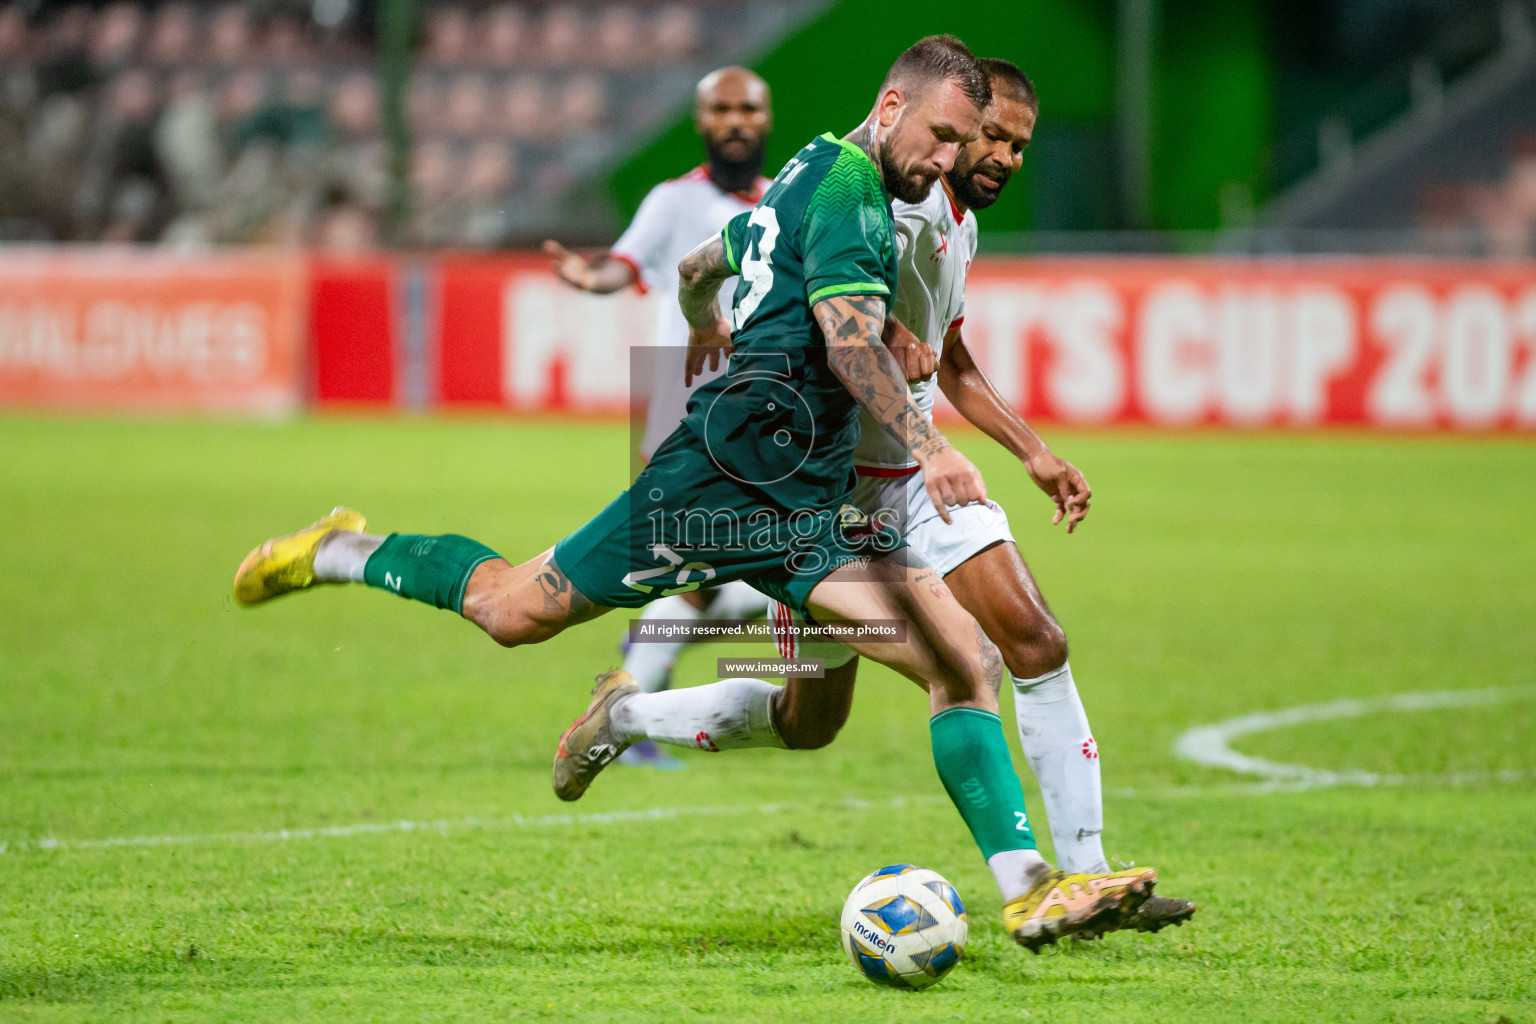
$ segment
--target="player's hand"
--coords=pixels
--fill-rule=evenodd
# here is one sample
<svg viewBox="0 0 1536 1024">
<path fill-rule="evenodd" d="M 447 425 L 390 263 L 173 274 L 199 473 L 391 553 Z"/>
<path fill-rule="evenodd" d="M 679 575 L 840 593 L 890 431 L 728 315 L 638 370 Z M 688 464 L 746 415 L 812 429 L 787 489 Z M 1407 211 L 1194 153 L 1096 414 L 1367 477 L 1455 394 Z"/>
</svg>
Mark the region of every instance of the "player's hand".
<svg viewBox="0 0 1536 1024">
<path fill-rule="evenodd" d="M 1052 500 L 1056 507 L 1052 522 L 1054 526 L 1064 521 L 1069 535 L 1088 514 L 1092 492 L 1083 475 L 1075 466 L 1045 449 L 1024 460 L 1025 469 L 1037 486 Z"/>
<path fill-rule="evenodd" d="M 705 372 L 706 364 L 710 371 L 718 370 L 723 355 L 728 356 L 733 350 L 730 328 L 727 322 L 722 318 L 717 318 L 712 328 L 705 329 L 690 327 L 688 352 L 686 357 L 685 386 L 691 386 L 695 378 Z"/>
<path fill-rule="evenodd" d="M 932 347 L 920 339 L 894 316 L 888 316 L 882 332 L 882 340 L 890 350 L 903 371 L 906 380 L 910 383 L 930 379 L 937 370 L 938 358 Z"/>
<path fill-rule="evenodd" d="M 542 247 L 543 252 L 551 258 L 551 270 L 562 280 L 576 288 L 592 292 L 595 287 L 595 279 L 592 267 L 584 257 L 567 249 L 555 240 L 546 240 Z"/>
<path fill-rule="evenodd" d="M 926 488 L 931 501 L 945 523 L 953 523 L 948 507 L 987 501 L 985 485 L 979 472 L 969 460 L 956 449 L 945 442 L 933 455 L 925 456 L 918 452 L 917 457 L 922 467 Z"/>
</svg>

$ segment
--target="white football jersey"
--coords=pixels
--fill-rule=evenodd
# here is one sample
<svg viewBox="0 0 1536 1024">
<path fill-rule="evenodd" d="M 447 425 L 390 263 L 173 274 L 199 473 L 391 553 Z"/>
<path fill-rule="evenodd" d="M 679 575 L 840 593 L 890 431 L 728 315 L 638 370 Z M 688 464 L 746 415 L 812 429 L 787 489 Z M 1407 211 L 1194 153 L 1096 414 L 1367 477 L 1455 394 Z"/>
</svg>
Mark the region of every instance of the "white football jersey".
<svg viewBox="0 0 1536 1024">
<path fill-rule="evenodd" d="M 609 256 L 629 264 L 635 275 L 636 287 L 643 293 L 655 290 L 656 324 L 655 343 L 661 346 L 687 346 L 688 326 L 677 301 L 678 264 L 691 250 L 717 233 L 737 214 L 752 209 L 771 180 L 759 177 L 754 193 L 725 192 L 711 180 L 704 166 L 654 187 L 643 201 L 630 225 L 612 247 Z M 641 453 L 648 458 L 681 421 L 691 389 L 682 384 L 682 357 L 666 353 L 655 361 L 656 376 L 653 380 Z M 732 278 L 720 288 L 721 307 L 728 319 L 737 278 Z M 694 379 L 693 387 L 723 371 L 723 366 Z"/>
<path fill-rule="evenodd" d="M 935 183 L 926 199 L 918 205 L 892 200 L 899 273 L 898 291 L 890 309 L 903 324 L 941 356 L 945 335 L 964 320 L 964 291 L 967 274 L 977 248 L 977 220 L 970 210 L 961 215 L 941 183 Z M 902 444 L 865 411 L 860 420 L 861 437 L 853 459 L 858 467 L 909 467 L 917 465 Z M 913 395 L 923 412 L 931 419 L 938 376 L 911 385 Z"/>
</svg>

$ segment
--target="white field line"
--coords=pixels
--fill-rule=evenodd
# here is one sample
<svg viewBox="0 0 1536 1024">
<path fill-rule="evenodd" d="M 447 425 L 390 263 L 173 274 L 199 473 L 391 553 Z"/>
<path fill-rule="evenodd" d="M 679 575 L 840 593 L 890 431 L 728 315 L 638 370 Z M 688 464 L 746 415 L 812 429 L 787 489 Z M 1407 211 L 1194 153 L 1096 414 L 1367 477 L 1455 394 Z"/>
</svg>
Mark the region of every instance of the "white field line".
<svg viewBox="0 0 1536 1024">
<path fill-rule="evenodd" d="M 235 844 L 263 843 L 401 833 L 446 833 L 462 831 L 615 825 L 698 817 L 731 816 L 768 816 L 787 811 L 813 809 L 823 806 L 788 803 L 764 803 L 747 805 L 685 806 L 577 814 L 573 813 L 536 816 L 513 815 L 501 818 L 468 818 L 427 821 L 401 821 L 259 831 L 147 836 L 128 836 L 94 839 L 63 839 L 51 837 L 0 843 L 0 855 L 33 851 L 65 851 L 226 843 Z M 946 802 L 944 798 L 933 794 L 873 801 L 847 797 L 837 805 L 846 810 L 878 810 L 897 809 L 910 805 Z"/>
<path fill-rule="evenodd" d="M 1472 785 L 1490 782 L 1513 783 L 1536 779 L 1536 769 L 1428 774 L 1375 773 L 1356 770 L 1330 771 L 1247 756 L 1230 749 L 1230 739 L 1308 722 L 1360 717 L 1379 711 L 1399 712 L 1493 705 L 1536 699 L 1536 687 L 1499 688 L 1411 693 L 1361 699 L 1348 699 L 1245 715 L 1188 730 L 1176 740 L 1175 754 L 1194 763 L 1260 777 L 1260 781 L 1227 785 L 1112 789 L 1110 795 L 1126 799 L 1205 797 L 1303 791 L 1336 786 Z M 605 812 L 368 823 L 262 831 L 75 839 L 46 838 L 0 842 L 0 856 L 10 853 L 215 844 L 248 844 L 403 833 L 430 833 L 629 824 L 697 817 L 764 816 L 825 806 L 790 803 L 763 803 L 748 805 L 700 805 Z M 848 810 L 883 810 L 946 802 L 944 797 L 927 794 L 870 801 L 847 796 L 838 805 Z"/>
<path fill-rule="evenodd" d="M 1536 687 L 1502 687 L 1485 689 L 1423 692 L 1340 700 L 1273 711 L 1257 712 L 1188 730 L 1175 741 L 1174 753 L 1187 760 L 1209 767 L 1226 769 L 1262 779 L 1241 788 L 1247 792 L 1300 791 L 1337 786 L 1397 786 L 1428 783 L 1458 785 L 1488 782 L 1517 782 L 1536 777 L 1536 771 L 1517 770 L 1431 774 L 1377 773 L 1359 770 L 1331 771 L 1248 756 L 1233 750 L 1229 744 L 1235 738 L 1305 723 L 1362 717 L 1379 712 L 1403 712 L 1496 705 L 1536 699 Z"/>
</svg>

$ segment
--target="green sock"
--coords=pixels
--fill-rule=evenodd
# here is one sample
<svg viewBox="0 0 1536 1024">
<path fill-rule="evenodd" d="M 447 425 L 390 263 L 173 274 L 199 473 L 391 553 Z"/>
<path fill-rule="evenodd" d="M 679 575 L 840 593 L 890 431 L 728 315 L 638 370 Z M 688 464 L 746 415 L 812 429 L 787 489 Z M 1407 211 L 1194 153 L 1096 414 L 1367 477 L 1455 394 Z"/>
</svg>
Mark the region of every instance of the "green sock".
<svg viewBox="0 0 1536 1024">
<path fill-rule="evenodd" d="M 465 591 L 473 571 L 484 562 L 500 556 L 493 550 L 469 538 L 452 534 L 437 536 L 390 534 L 368 559 L 364 569 L 365 582 L 370 586 L 391 591 L 405 597 L 461 613 Z"/>
<path fill-rule="evenodd" d="M 1027 818 L 1021 786 L 997 714 L 976 708 L 956 707 L 941 712 L 929 721 L 935 766 L 949 796 L 961 814 L 984 858 L 1008 850 L 1035 849 L 1037 845 Z"/>
</svg>

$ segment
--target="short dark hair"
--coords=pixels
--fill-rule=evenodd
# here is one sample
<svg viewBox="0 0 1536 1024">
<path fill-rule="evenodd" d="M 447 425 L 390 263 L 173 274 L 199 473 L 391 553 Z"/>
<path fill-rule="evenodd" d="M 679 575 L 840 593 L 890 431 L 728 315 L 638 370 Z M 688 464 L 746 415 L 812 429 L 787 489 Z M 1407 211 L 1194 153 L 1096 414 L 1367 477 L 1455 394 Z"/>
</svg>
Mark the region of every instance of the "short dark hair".
<svg viewBox="0 0 1536 1024">
<path fill-rule="evenodd" d="M 998 58 L 981 58 L 978 62 L 986 75 L 994 93 L 1002 92 L 1025 104 L 1038 113 L 1039 105 L 1036 90 L 1031 80 L 1012 62 Z"/>
<path fill-rule="evenodd" d="M 953 81 L 978 108 L 983 108 L 991 101 L 991 91 L 987 76 L 974 54 L 962 41 L 951 35 L 930 35 L 919 40 L 900 55 L 891 67 L 881 86 L 881 92 L 892 87 L 902 87 L 917 94 L 925 92 L 928 87 L 943 81 Z"/>
</svg>

